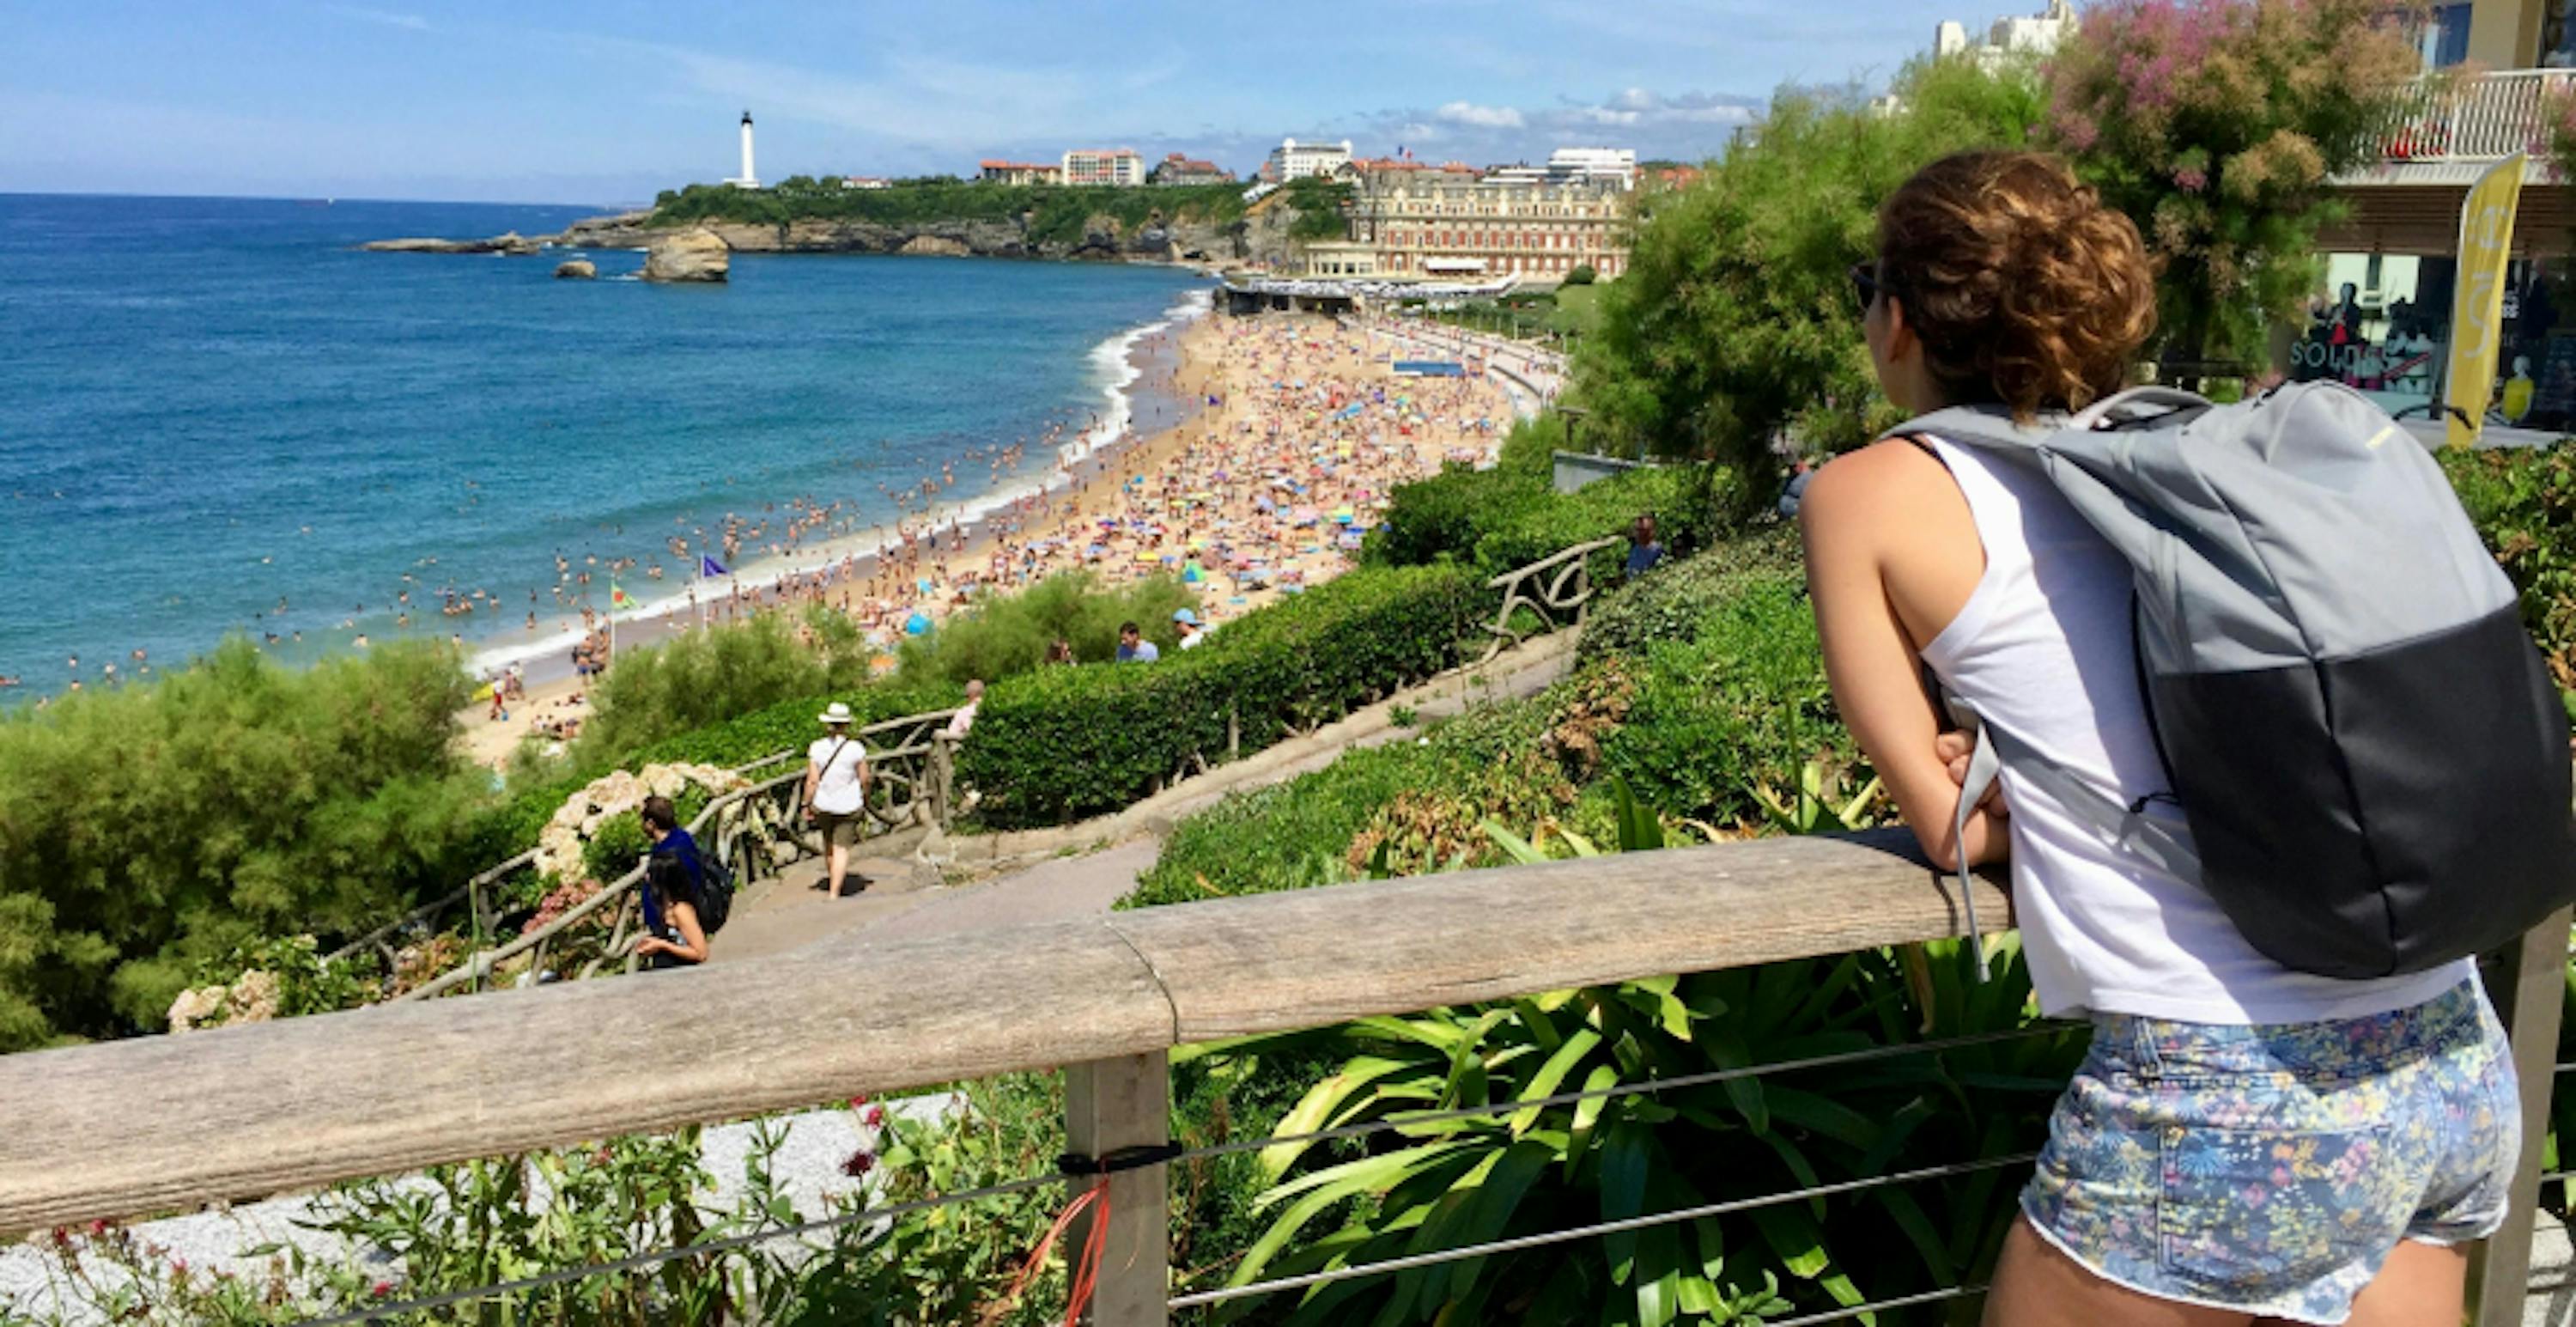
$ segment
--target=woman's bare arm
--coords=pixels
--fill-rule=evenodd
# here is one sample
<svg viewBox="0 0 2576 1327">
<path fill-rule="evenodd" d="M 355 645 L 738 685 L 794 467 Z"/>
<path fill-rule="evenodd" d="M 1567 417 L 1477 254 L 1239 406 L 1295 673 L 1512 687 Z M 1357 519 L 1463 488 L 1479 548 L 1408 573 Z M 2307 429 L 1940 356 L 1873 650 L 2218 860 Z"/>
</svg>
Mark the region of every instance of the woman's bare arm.
<svg viewBox="0 0 2576 1327">
<path fill-rule="evenodd" d="M 1891 442 L 1843 457 L 1818 472 L 1801 498 L 1800 517 L 1825 666 L 1843 718 L 1890 791 L 1899 811 L 1936 867 L 1953 870 L 1959 862 L 1953 823 L 1959 787 L 1942 752 L 1936 750 L 1939 722 L 1921 682 L 1919 652 L 1908 621 L 1928 639 L 1963 606 L 1982 570 L 1982 554 L 1963 500 L 1939 463 L 1907 444 Z M 1981 807 L 1967 825 L 1967 860 L 1972 864 L 2002 859 L 2009 839 L 1994 807 Z M 1945 494 L 1955 513 L 1937 506 Z"/>
</svg>

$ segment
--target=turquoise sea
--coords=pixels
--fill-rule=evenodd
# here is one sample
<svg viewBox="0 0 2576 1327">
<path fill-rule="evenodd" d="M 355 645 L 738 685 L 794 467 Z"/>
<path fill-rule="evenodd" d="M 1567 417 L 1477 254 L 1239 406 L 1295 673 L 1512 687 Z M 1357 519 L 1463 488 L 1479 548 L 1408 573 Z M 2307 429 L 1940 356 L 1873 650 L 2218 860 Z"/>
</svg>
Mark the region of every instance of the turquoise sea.
<svg viewBox="0 0 2576 1327">
<path fill-rule="evenodd" d="M 548 629 L 560 628 L 556 557 L 593 574 L 592 601 L 604 609 L 611 558 L 660 559 L 673 575 L 659 584 L 629 572 L 620 583 L 648 603 L 680 588 L 666 540 L 734 514 L 773 521 L 796 500 L 833 503 L 864 525 L 897 515 L 879 488 L 906 488 L 956 462 L 952 503 L 996 484 L 973 450 L 1116 422 L 1126 408 L 1127 343 L 1206 284 L 1182 270 L 965 259 L 737 255 L 727 286 L 666 288 L 633 280 L 641 254 L 594 251 L 603 280 L 555 281 L 551 271 L 570 251 L 518 258 L 356 252 L 359 241 L 396 236 L 551 232 L 596 208 L 370 202 L 0 195 L 0 674 L 24 680 L 0 698 L 50 693 L 112 661 L 131 674 L 133 649 L 163 667 L 245 631 L 291 660 L 395 636 L 394 596 L 412 591 L 413 634 L 460 634 L 479 649 L 522 634 L 533 588 Z M 503 606 L 458 619 L 436 611 L 441 589 L 490 590 Z M 1005 487 L 1043 478 L 1057 455 L 1035 445 Z"/>
</svg>

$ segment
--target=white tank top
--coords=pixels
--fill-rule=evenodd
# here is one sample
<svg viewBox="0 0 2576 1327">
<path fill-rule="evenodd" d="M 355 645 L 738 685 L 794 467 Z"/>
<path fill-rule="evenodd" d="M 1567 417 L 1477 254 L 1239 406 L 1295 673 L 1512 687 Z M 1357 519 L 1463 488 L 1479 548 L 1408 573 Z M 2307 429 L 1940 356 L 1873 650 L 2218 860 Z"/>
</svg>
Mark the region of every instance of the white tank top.
<svg viewBox="0 0 2576 1327">
<path fill-rule="evenodd" d="M 2130 568 L 2037 471 L 1932 439 L 1966 499 L 1985 552 L 1986 567 L 1968 602 L 1921 654 L 1943 684 L 1982 715 L 2066 770 L 2129 803 L 2168 787 L 2139 692 L 2132 643 Z M 2009 816 L 2015 909 L 2040 1003 L 2051 1016 L 2092 1011 L 2215 1024 L 2310 1022 L 2366 1016 L 2427 1001 L 2474 974 L 2469 959 L 2410 976 L 2353 981 L 2285 969 L 2253 948 L 2200 886 L 2120 851 L 2007 766 L 2002 775 Z M 2180 824 L 2180 812 L 2161 800 L 2149 808 Z"/>
</svg>

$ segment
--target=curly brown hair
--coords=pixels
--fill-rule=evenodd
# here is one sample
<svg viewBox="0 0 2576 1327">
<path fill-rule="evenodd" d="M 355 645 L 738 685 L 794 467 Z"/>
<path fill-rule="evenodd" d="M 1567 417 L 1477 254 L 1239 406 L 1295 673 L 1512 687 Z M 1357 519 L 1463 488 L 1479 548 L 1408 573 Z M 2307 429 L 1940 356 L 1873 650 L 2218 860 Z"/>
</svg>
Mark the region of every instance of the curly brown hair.
<svg viewBox="0 0 2576 1327">
<path fill-rule="evenodd" d="M 1879 282 L 1900 304 L 1906 323 L 1921 341 L 1931 376 L 1953 403 L 2002 402 L 2024 422 L 2042 412 L 2072 411 L 2122 388 L 2156 320 L 2154 270 L 2135 224 L 2100 200 L 2056 155 L 2019 151 L 1983 151 L 1950 155 L 1920 170 L 1884 202 L 1879 215 Z"/>
</svg>

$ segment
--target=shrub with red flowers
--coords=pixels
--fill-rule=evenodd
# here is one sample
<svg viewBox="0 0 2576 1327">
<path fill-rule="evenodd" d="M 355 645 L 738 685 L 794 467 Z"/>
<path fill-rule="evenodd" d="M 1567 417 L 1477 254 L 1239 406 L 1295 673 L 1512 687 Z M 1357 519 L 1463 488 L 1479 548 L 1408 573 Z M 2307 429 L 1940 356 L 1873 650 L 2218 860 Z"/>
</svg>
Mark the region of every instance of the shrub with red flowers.
<svg viewBox="0 0 2576 1327">
<path fill-rule="evenodd" d="M 2316 286 L 2316 232 L 2337 214 L 2329 180 L 2379 160 L 2425 98 L 2419 49 L 2407 34 L 2413 16 L 2383 0 L 2104 0 L 2086 9 L 2081 31 L 2049 61 L 2047 135 L 2137 225 L 2165 269 L 2160 287 L 2167 359 L 2259 362 L 2267 318 L 2291 317 Z"/>
</svg>

